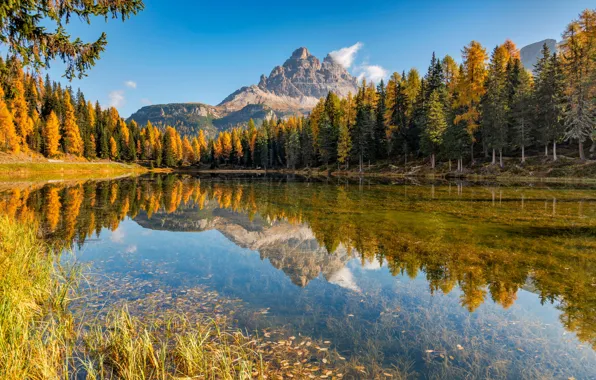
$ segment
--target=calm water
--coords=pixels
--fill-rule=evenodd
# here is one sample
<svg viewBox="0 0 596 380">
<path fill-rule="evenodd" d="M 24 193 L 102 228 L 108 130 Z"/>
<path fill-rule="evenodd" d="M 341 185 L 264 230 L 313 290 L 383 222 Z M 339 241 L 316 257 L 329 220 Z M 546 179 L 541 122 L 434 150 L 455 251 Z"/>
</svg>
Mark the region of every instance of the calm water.
<svg viewBox="0 0 596 380">
<path fill-rule="evenodd" d="M 91 310 L 104 310 L 114 302 L 155 299 L 144 311 L 156 314 L 175 306 L 175 300 L 196 287 L 216 291 L 222 299 L 234 299 L 239 307 L 261 317 L 238 317 L 239 326 L 254 329 L 283 327 L 291 332 L 331 341 L 340 354 L 370 363 L 407 368 L 419 378 L 596 378 L 596 190 L 585 188 L 497 185 L 393 183 L 388 184 L 292 181 L 282 178 L 203 178 L 171 175 L 65 185 L 58 183 L 35 187 L 16 186 L 0 191 L 0 209 L 18 218 L 38 220 L 47 239 L 61 249 L 73 245 L 77 262 L 88 263 L 92 287 L 96 296 L 85 305 Z M 202 310 L 201 304 L 195 303 L 187 311 Z"/>
</svg>

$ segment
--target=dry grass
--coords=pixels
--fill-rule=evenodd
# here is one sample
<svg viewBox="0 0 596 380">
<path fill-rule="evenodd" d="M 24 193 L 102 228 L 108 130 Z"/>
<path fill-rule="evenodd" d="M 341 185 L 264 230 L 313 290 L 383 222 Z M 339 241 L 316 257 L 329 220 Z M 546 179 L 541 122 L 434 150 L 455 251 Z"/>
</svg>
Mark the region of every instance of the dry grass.
<svg viewBox="0 0 596 380">
<path fill-rule="evenodd" d="M 39 379 L 62 378 L 66 373 L 74 335 L 73 320 L 67 309 L 71 287 L 70 274 L 65 274 L 54 265 L 55 261 L 51 250 L 36 238 L 36 228 L 28 224 L 22 224 L 0 215 L 0 364 L 0 379 Z"/>
</svg>

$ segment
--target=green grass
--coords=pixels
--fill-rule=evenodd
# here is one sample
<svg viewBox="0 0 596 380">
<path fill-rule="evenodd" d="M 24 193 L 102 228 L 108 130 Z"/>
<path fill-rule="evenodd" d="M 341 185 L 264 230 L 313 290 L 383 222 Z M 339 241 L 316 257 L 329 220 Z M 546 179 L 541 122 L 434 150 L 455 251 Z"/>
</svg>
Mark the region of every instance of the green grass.
<svg viewBox="0 0 596 380">
<path fill-rule="evenodd" d="M 104 178 L 130 174 L 139 174 L 147 172 L 147 169 L 135 164 L 125 164 L 113 162 L 42 162 L 17 162 L 13 163 L 0 163 L 0 181 L 30 180 L 39 181 L 61 179 L 81 179 Z"/>
</svg>

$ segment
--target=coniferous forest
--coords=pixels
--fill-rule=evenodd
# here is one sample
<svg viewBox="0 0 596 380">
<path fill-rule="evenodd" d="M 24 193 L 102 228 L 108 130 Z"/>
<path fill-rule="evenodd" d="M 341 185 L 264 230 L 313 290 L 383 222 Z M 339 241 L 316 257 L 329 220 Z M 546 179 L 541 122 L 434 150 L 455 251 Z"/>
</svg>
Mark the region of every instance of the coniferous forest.
<svg viewBox="0 0 596 380">
<path fill-rule="evenodd" d="M 596 148 L 596 10 L 585 10 L 565 28 L 557 51 L 550 51 L 545 44 L 540 58 L 532 71 L 522 66 L 517 46 L 510 39 L 490 51 L 475 40 L 463 48 L 460 65 L 452 56 L 438 57 L 433 54 L 427 72 L 423 75 L 415 69 L 400 73 L 393 73 L 387 82 L 369 83 L 363 80 L 356 94 L 341 98 L 332 93 L 320 101 L 307 117 L 299 116 L 264 121 L 258 126 L 251 120 L 247 126 L 238 126 L 211 136 L 202 131 L 194 136 L 183 136 L 173 127 L 157 128 L 148 123 L 142 127 L 134 121 L 125 122 L 114 108 L 104 108 L 86 99 L 84 94 L 30 71 L 18 59 L 10 57 L 0 62 L 0 150 L 11 153 L 38 152 L 49 158 L 66 155 L 129 162 L 141 161 L 152 167 L 173 167 L 204 164 L 252 168 L 303 168 L 307 167 L 352 168 L 379 162 L 406 163 L 424 158 L 433 169 L 440 162 L 454 163 L 453 171 L 462 172 L 466 166 L 480 160 L 503 166 L 504 157 L 517 157 L 523 164 L 529 150 L 556 161 L 558 145 L 563 144 L 574 149 L 582 161 Z"/>
</svg>

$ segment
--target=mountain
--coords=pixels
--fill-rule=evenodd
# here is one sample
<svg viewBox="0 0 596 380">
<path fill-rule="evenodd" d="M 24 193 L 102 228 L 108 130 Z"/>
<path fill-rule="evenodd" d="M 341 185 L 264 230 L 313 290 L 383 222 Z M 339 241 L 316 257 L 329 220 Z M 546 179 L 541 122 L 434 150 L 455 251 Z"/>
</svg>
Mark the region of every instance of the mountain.
<svg viewBox="0 0 596 380">
<path fill-rule="evenodd" d="M 542 41 L 531 44 L 523 47 L 520 51 L 520 55 L 521 61 L 524 67 L 528 70 L 534 71 L 534 66 L 542 55 L 541 52 L 544 44 L 546 44 L 552 52 L 555 52 L 557 48 L 557 44 L 556 40 L 552 39 L 547 39 Z"/>
<path fill-rule="evenodd" d="M 134 218 L 135 222 L 145 228 L 157 230 L 197 232 L 212 230 L 217 230 L 237 246 L 259 252 L 260 258 L 269 260 L 272 266 L 283 271 L 295 285 L 304 287 L 312 280 L 322 275 L 331 282 L 352 290 L 359 290 L 350 282 L 349 273 L 345 273 L 345 266 L 352 257 L 345 248 L 341 245 L 331 254 L 320 244 L 307 224 L 294 224 L 284 221 L 270 222 L 257 214 L 250 219 L 248 215 L 221 208 L 216 201 L 208 201 L 201 210 L 198 206 L 183 209 L 179 209 L 172 213 L 158 211 L 149 218 L 145 212 L 141 212 Z"/>
<path fill-rule="evenodd" d="M 252 117 L 256 122 L 275 117 L 284 117 L 294 114 L 300 115 L 308 113 L 316 104 L 318 100 L 332 91 L 341 96 L 357 92 L 357 79 L 328 55 L 322 62 L 302 46 L 293 52 L 283 65 L 274 67 L 269 76 L 262 75 L 258 84 L 243 87 L 231 94 L 216 106 L 197 103 L 180 103 L 145 106 L 128 118 L 142 125 L 148 121 L 157 126 L 171 125 L 184 134 L 194 133 L 199 129 L 204 129 L 212 134 L 219 130 L 245 123 Z"/>
</svg>

